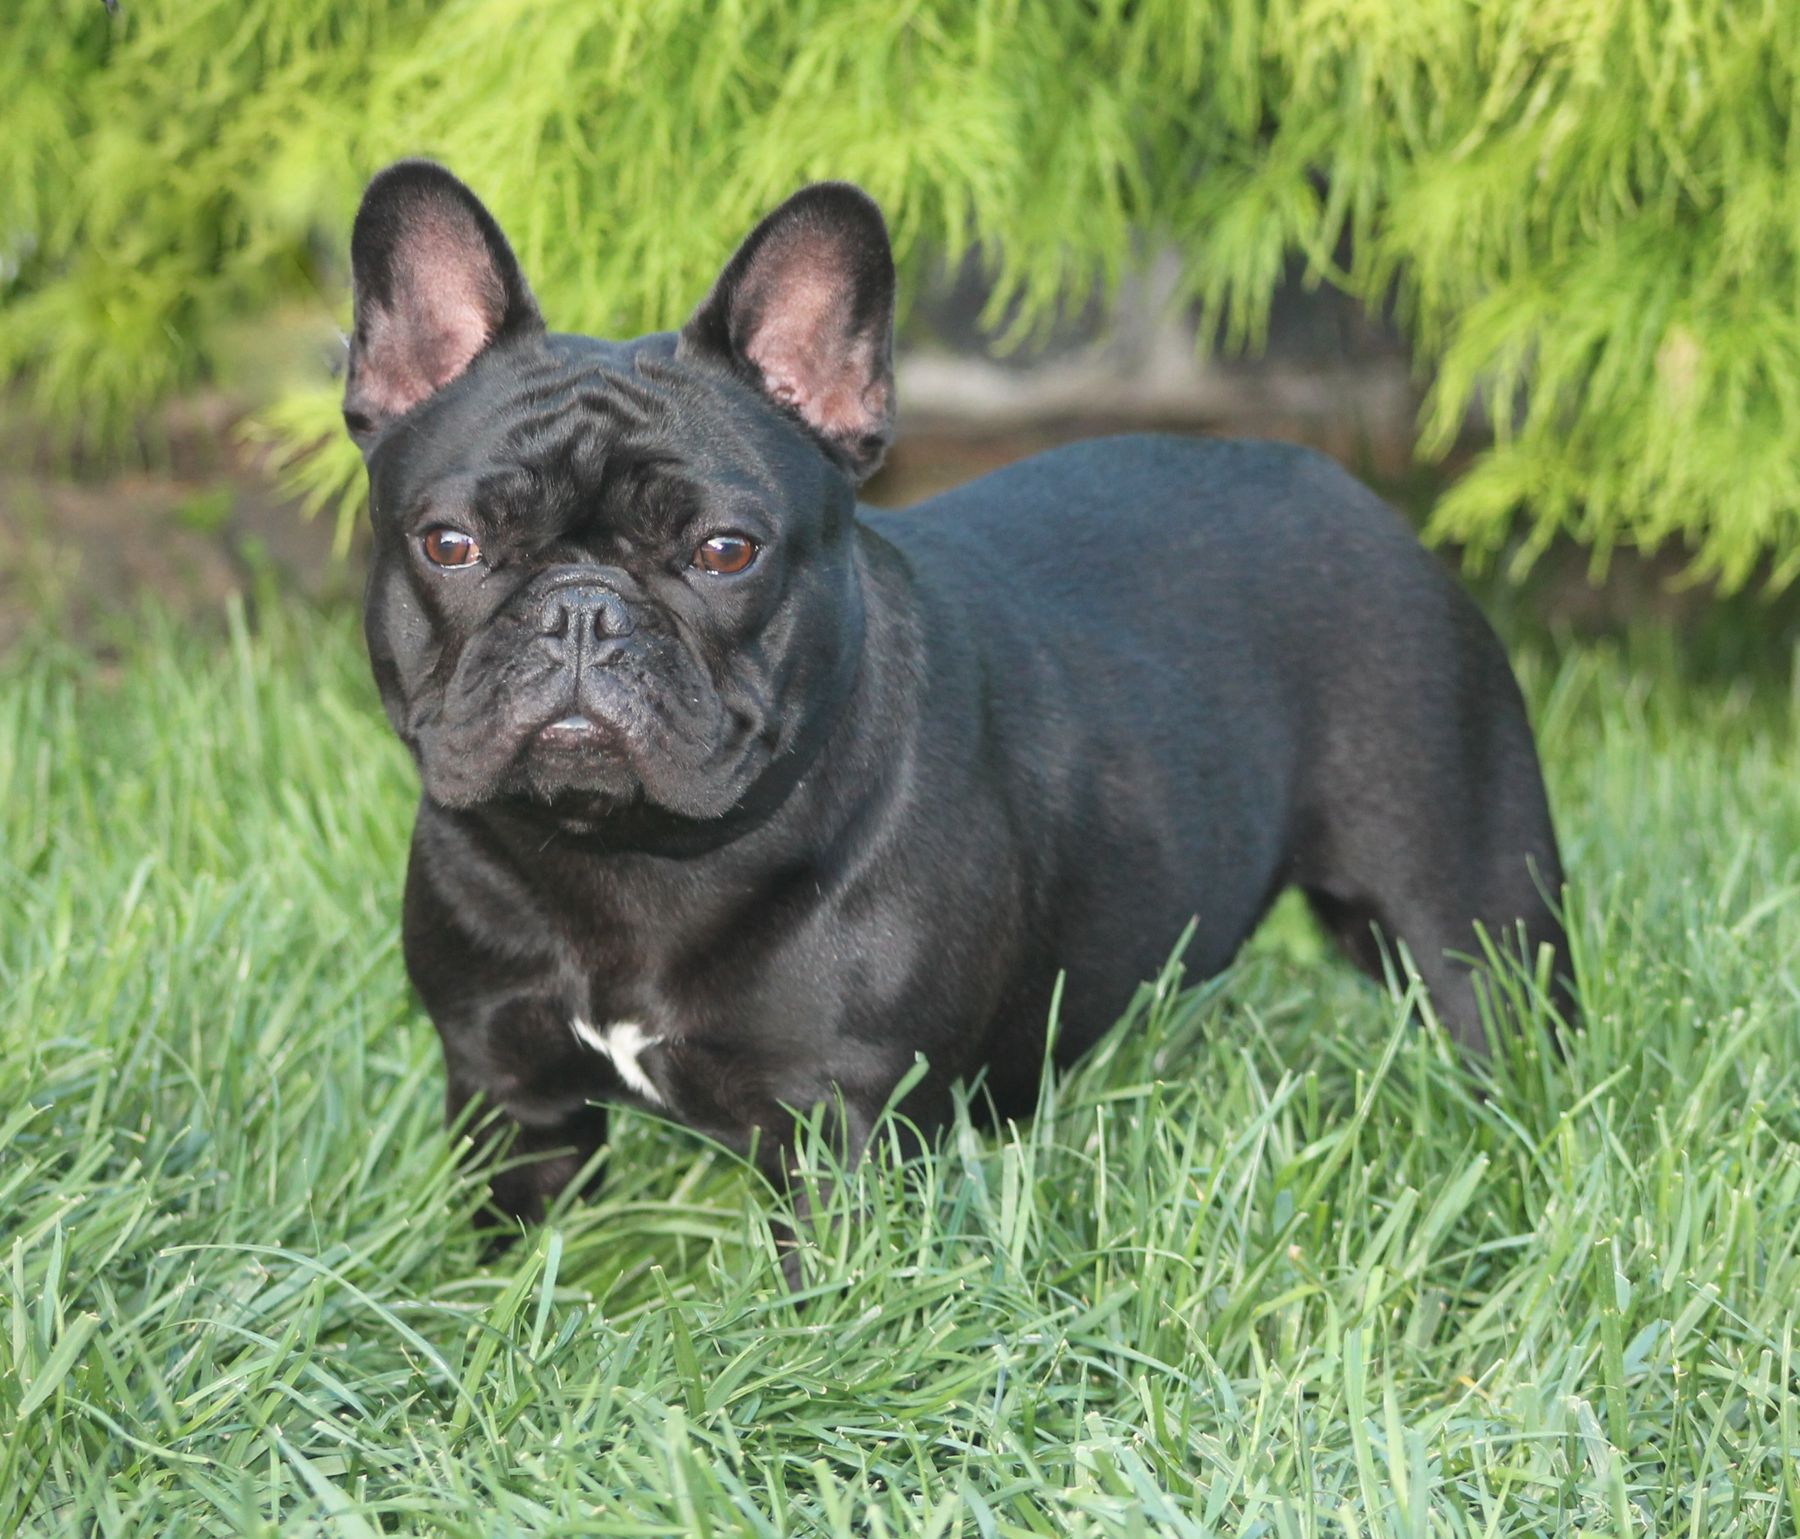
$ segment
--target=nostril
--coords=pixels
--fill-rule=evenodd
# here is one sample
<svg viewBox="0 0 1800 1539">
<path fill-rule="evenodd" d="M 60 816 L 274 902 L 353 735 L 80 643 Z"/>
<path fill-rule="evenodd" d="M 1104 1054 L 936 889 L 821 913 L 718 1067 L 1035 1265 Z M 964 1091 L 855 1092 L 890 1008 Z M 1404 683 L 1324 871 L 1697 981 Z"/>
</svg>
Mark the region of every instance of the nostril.
<svg viewBox="0 0 1800 1539">
<path fill-rule="evenodd" d="M 618 638 L 629 634 L 634 629 L 634 622 L 628 608 L 618 595 L 608 592 L 597 594 L 593 612 L 593 631 L 596 639 Z"/>
<path fill-rule="evenodd" d="M 635 629 L 635 619 L 629 606 L 619 593 L 598 585 L 570 584 L 543 595 L 535 612 L 537 628 L 543 636 L 568 641 L 604 641 L 628 636 Z"/>
<path fill-rule="evenodd" d="M 554 637 L 566 636 L 569 626 L 569 609 L 559 595 L 551 595 L 540 607 L 538 619 L 541 634 Z"/>
</svg>

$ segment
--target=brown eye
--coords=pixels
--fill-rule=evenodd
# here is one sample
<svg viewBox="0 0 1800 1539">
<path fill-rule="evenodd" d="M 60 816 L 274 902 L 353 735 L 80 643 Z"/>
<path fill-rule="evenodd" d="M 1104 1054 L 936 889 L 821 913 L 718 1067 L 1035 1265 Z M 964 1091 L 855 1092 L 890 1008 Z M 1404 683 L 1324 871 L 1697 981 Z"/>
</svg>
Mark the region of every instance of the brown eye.
<svg viewBox="0 0 1800 1539">
<path fill-rule="evenodd" d="M 468 533 L 446 526 L 439 526 L 427 531 L 422 540 L 423 550 L 428 560 L 441 567 L 451 568 L 468 566 L 478 561 L 481 554 L 479 544 Z"/>
<path fill-rule="evenodd" d="M 758 553 L 758 545 L 747 536 L 735 532 L 712 536 L 700 545 L 693 558 L 693 565 L 715 575 L 734 575 L 748 569 Z"/>
</svg>

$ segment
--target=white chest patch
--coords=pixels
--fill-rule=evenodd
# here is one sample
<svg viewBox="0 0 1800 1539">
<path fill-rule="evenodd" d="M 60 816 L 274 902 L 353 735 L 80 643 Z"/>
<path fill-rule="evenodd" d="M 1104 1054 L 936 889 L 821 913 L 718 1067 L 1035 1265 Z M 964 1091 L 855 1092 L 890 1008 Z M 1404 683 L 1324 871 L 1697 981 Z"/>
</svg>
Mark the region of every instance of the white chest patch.
<svg viewBox="0 0 1800 1539">
<path fill-rule="evenodd" d="M 661 1035 L 648 1035 L 641 1026 L 633 1022 L 617 1022 L 599 1029 L 578 1017 L 571 1020 L 572 1033 L 582 1044 L 610 1060 L 625 1086 L 658 1107 L 668 1104 L 639 1061 L 639 1054 L 662 1041 Z"/>
</svg>

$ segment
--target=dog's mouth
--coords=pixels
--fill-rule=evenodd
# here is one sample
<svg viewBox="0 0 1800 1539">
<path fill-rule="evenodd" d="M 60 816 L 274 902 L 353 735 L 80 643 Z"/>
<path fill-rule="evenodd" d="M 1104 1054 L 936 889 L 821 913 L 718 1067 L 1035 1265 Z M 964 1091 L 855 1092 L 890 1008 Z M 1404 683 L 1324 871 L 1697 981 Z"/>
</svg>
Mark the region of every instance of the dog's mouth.
<svg viewBox="0 0 1800 1539">
<path fill-rule="evenodd" d="M 550 803 L 569 793 L 601 796 L 609 800 L 632 799 L 642 790 L 633 749 L 623 725 L 575 707 L 564 707 L 559 714 L 524 735 L 518 766 L 532 799 Z"/>
<path fill-rule="evenodd" d="M 552 773 L 574 772 L 578 779 L 583 768 L 614 771 L 627 765 L 633 757 L 624 724 L 597 713 L 591 713 L 578 705 L 565 710 L 527 734 L 523 741 L 525 757 L 552 769 Z"/>
<path fill-rule="evenodd" d="M 536 730 L 534 740 L 537 745 L 555 750 L 573 750 L 586 751 L 600 747 L 609 738 L 616 738 L 616 733 L 578 711 L 548 722 Z"/>
<path fill-rule="evenodd" d="M 669 655 L 661 672 L 651 669 L 656 659 L 621 657 L 605 668 L 527 667 L 534 659 L 491 659 L 483 670 L 466 653 L 448 704 L 455 717 L 421 740 L 420 760 L 429 795 L 444 805 L 470 807 L 486 801 L 519 799 L 555 806 L 571 797 L 621 807 L 643 801 L 689 816 L 709 815 L 730 805 L 739 789 L 719 760 L 728 728 L 727 713 L 703 676 Z"/>
</svg>

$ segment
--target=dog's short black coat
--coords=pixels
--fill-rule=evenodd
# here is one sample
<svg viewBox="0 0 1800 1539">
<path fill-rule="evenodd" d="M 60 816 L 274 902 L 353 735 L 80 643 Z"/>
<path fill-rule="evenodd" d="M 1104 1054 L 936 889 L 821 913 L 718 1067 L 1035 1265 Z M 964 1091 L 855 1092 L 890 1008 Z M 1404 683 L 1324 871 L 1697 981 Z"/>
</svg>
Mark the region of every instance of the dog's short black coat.
<svg viewBox="0 0 1800 1539">
<path fill-rule="evenodd" d="M 1515 953 L 1549 947 L 1560 1000 L 1566 971 L 1557 850 L 1525 710 L 1500 645 L 1474 606 L 1386 505 L 1320 455 L 1282 445 L 1130 436 L 1047 453 L 900 513 L 857 507 L 853 487 L 877 465 L 891 431 L 893 268 L 879 211 L 841 183 L 806 188 L 757 227 L 684 330 L 620 344 L 548 333 L 499 226 L 441 167 L 405 161 L 371 183 L 352 238 L 356 305 L 345 414 L 368 459 L 375 540 L 365 624 L 380 693 L 424 780 L 403 916 L 408 969 L 443 1038 L 452 1115 L 484 1091 L 538 1161 L 510 1166 L 493 1184 L 502 1215 L 533 1217 L 602 1144 L 608 1101 L 649 1103 L 783 1171 L 793 1109 L 833 1104 L 850 1155 L 919 1053 L 930 1065 L 902 1108 L 926 1129 L 943 1117 L 952 1080 L 980 1075 L 1003 1113 L 1033 1105 L 1053 991 L 1063 974 L 1059 1060 L 1091 1047 L 1195 920 L 1187 961 L 1198 975 L 1223 968 L 1282 889 L 1297 885 L 1358 965 L 1379 973 L 1385 941 L 1406 943 L 1442 1015 L 1471 1048 L 1483 1043 L 1475 982 L 1457 958 L 1478 951 L 1477 923 Z"/>
</svg>

